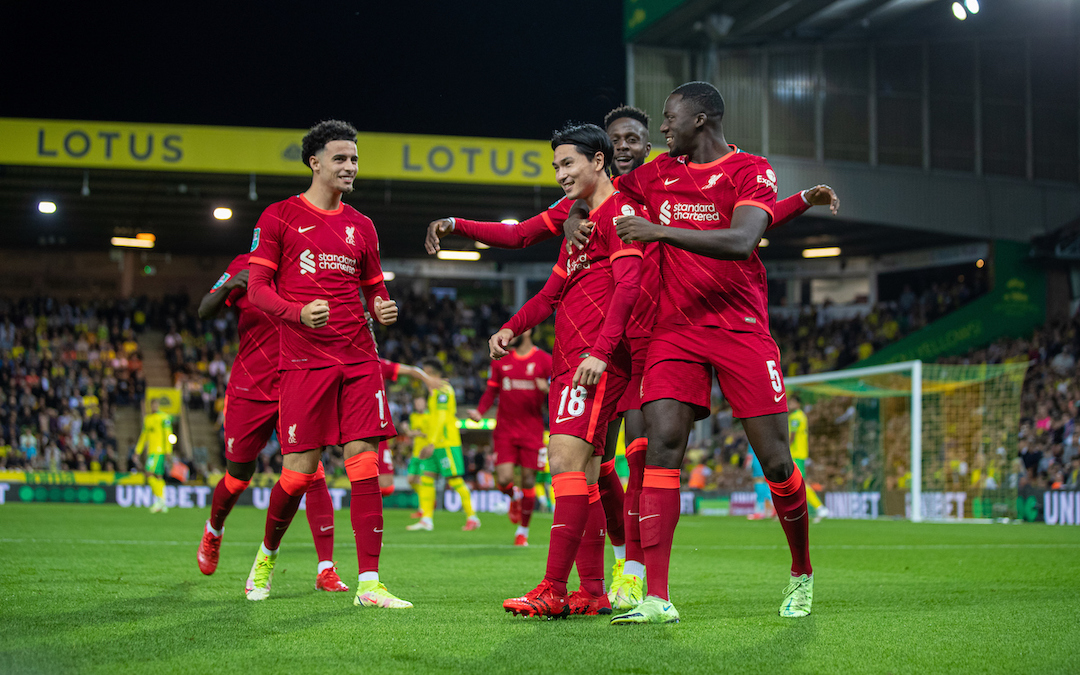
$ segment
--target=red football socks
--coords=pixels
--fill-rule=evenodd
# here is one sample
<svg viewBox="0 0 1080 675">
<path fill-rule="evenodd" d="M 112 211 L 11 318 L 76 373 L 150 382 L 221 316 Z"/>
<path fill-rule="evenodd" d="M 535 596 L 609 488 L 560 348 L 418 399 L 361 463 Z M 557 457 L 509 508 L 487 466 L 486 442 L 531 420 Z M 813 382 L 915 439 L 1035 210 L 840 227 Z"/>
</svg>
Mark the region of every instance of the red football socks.
<svg viewBox="0 0 1080 675">
<path fill-rule="evenodd" d="M 791 574 L 795 576 L 812 574 L 809 552 L 808 527 L 809 521 L 806 492 L 802 474 L 796 464 L 790 477 L 782 483 L 768 483 L 772 492 L 773 504 L 786 536 L 792 557 Z"/>
<path fill-rule="evenodd" d="M 557 592 L 565 594 L 567 580 L 576 557 L 589 516 L 589 497 L 584 471 L 561 473 L 553 476 L 552 484 L 556 499 L 550 538 L 545 579 L 550 582 Z"/>
<path fill-rule="evenodd" d="M 513 482 L 503 485 L 496 483 L 496 488 L 502 493 L 513 499 L 514 495 L 514 489 L 515 487 Z"/>
<path fill-rule="evenodd" d="M 240 496 L 247 487 L 251 481 L 243 481 L 226 473 L 222 480 L 218 482 L 213 492 L 211 514 L 209 519 L 211 528 L 220 531 L 223 527 L 226 519 Z"/>
<path fill-rule="evenodd" d="M 640 536 L 645 560 L 648 594 L 669 600 L 668 579 L 673 537 L 680 513 L 680 470 L 651 466 L 645 466 L 640 501 Z"/>
<path fill-rule="evenodd" d="M 324 468 L 320 462 L 314 478 L 306 493 L 306 515 L 312 534 L 317 555 L 320 562 L 333 560 L 334 531 L 334 513 L 332 501 L 326 485 Z"/>
<path fill-rule="evenodd" d="M 350 518 L 356 542 L 359 573 L 378 571 L 378 564 L 382 546 L 383 526 L 382 497 L 378 483 L 378 459 L 375 452 L 363 452 L 345 460 L 346 471 L 351 483 L 351 497 Z"/>
<path fill-rule="evenodd" d="M 606 519 L 607 535 L 610 539 L 613 546 L 623 546 L 625 542 L 624 511 L 624 490 L 620 479 L 615 470 L 615 460 L 601 464 L 600 474 L 598 482 L 599 496 Z"/>
<path fill-rule="evenodd" d="M 626 454 L 629 470 L 629 476 L 625 494 L 624 505 L 626 560 L 644 563 L 644 557 L 641 545 L 639 524 L 640 496 L 645 466 L 645 451 L 647 447 L 647 439 L 640 438 L 633 441 L 627 446 Z"/>
<path fill-rule="evenodd" d="M 531 516 L 535 508 L 536 497 L 533 489 L 526 490 L 521 500 L 521 521 L 520 525 L 523 527 L 529 527 Z"/>
<path fill-rule="evenodd" d="M 606 519 L 598 485 L 587 485 L 589 494 L 588 518 L 575 560 L 582 590 L 594 596 L 604 595 L 604 552 Z"/>
<path fill-rule="evenodd" d="M 283 536 L 293 519 L 303 496 L 313 479 L 315 474 L 305 474 L 288 469 L 283 469 L 279 480 L 272 489 L 268 510 L 263 543 L 266 549 L 272 551 L 278 549 Z"/>
</svg>

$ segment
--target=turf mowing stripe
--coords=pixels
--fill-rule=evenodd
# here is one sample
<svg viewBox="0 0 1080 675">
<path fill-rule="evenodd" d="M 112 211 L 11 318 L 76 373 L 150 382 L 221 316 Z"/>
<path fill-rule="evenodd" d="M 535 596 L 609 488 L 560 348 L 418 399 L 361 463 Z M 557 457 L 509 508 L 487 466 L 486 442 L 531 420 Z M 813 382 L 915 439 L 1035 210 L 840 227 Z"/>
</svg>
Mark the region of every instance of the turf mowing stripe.
<svg viewBox="0 0 1080 675">
<path fill-rule="evenodd" d="M 1002 543 L 998 544 L 935 544 L 913 545 L 815 545 L 812 550 L 983 550 L 1006 549 L 1071 549 L 1080 548 L 1080 543 L 1045 543 L 1019 544 Z M 0 543 L 42 543 L 98 545 L 198 546 L 199 541 L 117 540 L 17 538 L 0 538 Z M 385 548 L 437 549 L 514 549 L 519 548 L 512 545 L 474 544 L 416 544 L 386 543 Z M 760 550 L 787 550 L 787 545 L 674 545 L 674 549 L 751 551 Z M 223 546 L 235 546 L 256 547 L 262 542 L 244 542 L 229 541 L 221 542 Z M 289 545 L 290 548 L 311 547 L 315 545 L 308 541 Z"/>
</svg>

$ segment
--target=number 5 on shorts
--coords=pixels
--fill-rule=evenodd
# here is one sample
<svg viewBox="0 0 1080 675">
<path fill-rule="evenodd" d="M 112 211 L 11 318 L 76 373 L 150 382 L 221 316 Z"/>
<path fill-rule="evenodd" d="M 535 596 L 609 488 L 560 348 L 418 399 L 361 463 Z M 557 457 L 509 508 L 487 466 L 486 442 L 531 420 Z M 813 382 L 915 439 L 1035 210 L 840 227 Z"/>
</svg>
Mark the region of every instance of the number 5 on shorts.
<svg viewBox="0 0 1080 675">
<path fill-rule="evenodd" d="M 585 402 L 587 391 L 583 386 L 571 387 L 568 385 L 562 390 L 557 417 L 561 418 L 564 412 L 572 417 L 579 417 L 585 412 Z"/>
<path fill-rule="evenodd" d="M 783 387 L 780 372 L 776 369 L 776 360 L 767 360 L 766 364 L 769 374 L 772 387 L 778 394 L 783 393 Z"/>
</svg>

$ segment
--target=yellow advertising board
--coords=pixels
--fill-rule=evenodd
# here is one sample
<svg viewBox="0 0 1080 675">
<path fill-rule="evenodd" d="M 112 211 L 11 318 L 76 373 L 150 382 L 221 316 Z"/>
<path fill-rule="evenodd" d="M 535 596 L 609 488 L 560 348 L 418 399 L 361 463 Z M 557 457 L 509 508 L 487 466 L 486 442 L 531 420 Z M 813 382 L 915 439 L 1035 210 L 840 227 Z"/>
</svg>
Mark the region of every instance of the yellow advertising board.
<svg viewBox="0 0 1080 675">
<path fill-rule="evenodd" d="M 309 169 L 301 162 L 301 143 L 305 130 L 0 118 L 0 164 L 212 173 L 245 173 L 307 176 Z M 428 181 L 501 185 L 530 185 L 555 186 L 550 142 L 544 141 L 417 135 L 362 133 L 358 134 L 359 178 Z"/>
<path fill-rule="evenodd" d="M 157 400 L 159 404 L 159 411 L 171 415 L 178 417 L 181 415 L 181 392 L 179 389 L 158 387 L 147 387 L 146 392 L 146 401 Z M 149 406 L 147 406 L 147 412 L 149 412 Z"/>
</svg>

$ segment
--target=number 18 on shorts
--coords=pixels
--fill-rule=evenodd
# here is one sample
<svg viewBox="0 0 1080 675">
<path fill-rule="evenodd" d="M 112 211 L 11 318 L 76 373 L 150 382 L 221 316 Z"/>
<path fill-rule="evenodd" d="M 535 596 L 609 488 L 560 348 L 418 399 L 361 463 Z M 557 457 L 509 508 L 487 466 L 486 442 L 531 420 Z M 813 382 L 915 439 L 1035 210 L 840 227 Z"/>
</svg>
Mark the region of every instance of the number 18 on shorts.
<svg viewBox="0 0 1080 675">
<path fill-rule="evenodd" d="M 549 395 L 550 435 L 565 434 L 580 438 L 594 445 L 602 454 L 609 422 L 615 417 L 617 405 L 628 384 L 628 378 L 609 372 L 602 373 L 599 383 L 593 386 L 572 386 L 573 371 L 558 376 L 552 381 Z"/>
</svg>

